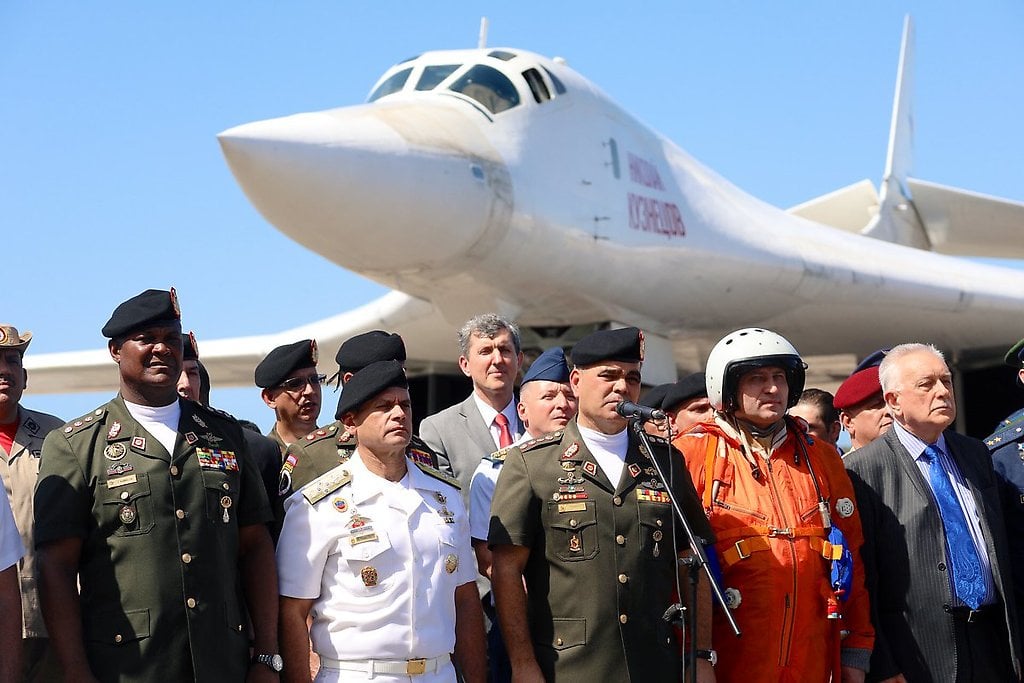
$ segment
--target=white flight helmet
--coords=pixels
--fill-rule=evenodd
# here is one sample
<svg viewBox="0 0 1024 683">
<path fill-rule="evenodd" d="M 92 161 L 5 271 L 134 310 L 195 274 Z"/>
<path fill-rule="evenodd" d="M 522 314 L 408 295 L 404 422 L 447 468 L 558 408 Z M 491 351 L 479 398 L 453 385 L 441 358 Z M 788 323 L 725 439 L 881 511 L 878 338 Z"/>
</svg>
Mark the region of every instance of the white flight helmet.
<svg viewBox="0 0 1024 683">
<path fill-rule="evenodd" d="M 757 328 L 745 328 L 728 334 L 715 345 L 710 354 L 706 366 L 706 386 L 710 402 L 716 411 L 730 411 L 736 407 L 736 394 L 740 377 L 746 372 L 757 367 L 775 366 L 783 368 L 786 373 L 789 393 L 787 408 L 794 406 L 803 390 L 806 376 L 806 366 L 794 346 L 782 336 L 768 330 Z"/>
</svg>

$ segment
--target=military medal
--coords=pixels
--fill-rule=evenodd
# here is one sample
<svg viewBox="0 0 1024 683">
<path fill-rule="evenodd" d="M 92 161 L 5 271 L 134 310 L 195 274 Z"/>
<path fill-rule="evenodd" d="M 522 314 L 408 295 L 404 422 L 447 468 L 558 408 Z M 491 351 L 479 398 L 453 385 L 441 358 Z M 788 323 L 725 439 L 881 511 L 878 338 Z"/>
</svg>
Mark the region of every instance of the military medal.
<svg viewBox="0 0 1024 683">
<path fill-rule="evenodd" d="M 108 440 L 116 438 L 120 432 L 122 428 L 120 422 L 114 421 L 111 425 L 109 431 L 108 429 L 107 438 Z"/>
<path fill-rule="evenodd" d="M 123 443 L 116 443 L 114 444 L 109 444 L 105 447 L 103 452 L 105 457 L 110 460 L 116 461 L 121 459 L 125 456 L 127 451 Z"/>
<path fill-rule="evenodd" d="M 457 555 L 453 554 L 448 554 L 445 558 L 445 568 L 446 572 L 450 574 L 455 572 L 459 565 L 459 560 Z"/>
<path fill-rule="evenodd" d="M 119 515 L 120 521 L 127 526 L 132 524 L 136 518 L 136 513 L 133 507 L 129 505 L 125 505 L 120 508 Z"/>
<path fill-rule="evenodd" d="M 572 472 L 576 469 L 576 464 L 570 461 L 564 461 L 560 463 L 562 468 L 565 472 Z"/>
<path fill-rule="evenodd" d="M 121 475 L 133 471 L 134 467 L 129 463 L 118 463 L 110 465 L 107 469 L 107 473 L 108 477 L 112 475 Z"/>
<path fill-rule="evenodd" d="M 360 574 L 363 582 L 366 587 L 372 587 L 377 585 L 378 581 L 378 575 L 376 569 L 371 566 L 367 566 L 361 569 Z"/>
<path fill-rule="evenodd" d="M 222 519 L 224 523 L 229 523 L 230 519 L 228 510 L 232 507 L 233 502 L 230 496 L 224 495 L 220 500 L 220 504 L 223 509 L 223 515 Z"/>
<path fill-rule="evenodd" d="M 446 503 L 447 499 L 443 493 L 439 492 L 435 492 L 435 496 L 438 503 L 440 503 L 443 507 Z"/>
<path fill-rule="evenodd" d="M 335 509 L 339 512 L 345 512 L 348 508 L 348 504 L 345 498 L 337 497 L 332 500 Z"/>
</svg>

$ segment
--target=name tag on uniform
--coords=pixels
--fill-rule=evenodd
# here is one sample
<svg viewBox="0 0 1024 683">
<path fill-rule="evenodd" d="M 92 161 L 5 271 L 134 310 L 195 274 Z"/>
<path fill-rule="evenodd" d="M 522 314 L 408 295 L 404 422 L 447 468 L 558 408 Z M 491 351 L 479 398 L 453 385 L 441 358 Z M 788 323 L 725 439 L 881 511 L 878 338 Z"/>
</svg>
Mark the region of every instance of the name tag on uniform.
<svg viewBox="0 0 1024 683">
<path fill-rule="evenodd" d="M 107 488 L 111 489 L 122 486 L 133 484 L 137 482 L 137 476 L 133 474 L 125 476 L 119 477 L 107 481 Z"/>
<path fill-rule="evenodd" d="M 586 510 L 586 503 L 582 502 L 574 502 L 572 503 L 560 503 L 558 506 L 558 512 L 562 513 L 581 512 Z"/>
<path fill-rule="evenodd" d="M 196 454 L 201 467 L 207 469 L 216 469 L 224 471 L 239 471 L 236 455 L 231 451 L 216 449 L 196 448 Z"/>
</svg>

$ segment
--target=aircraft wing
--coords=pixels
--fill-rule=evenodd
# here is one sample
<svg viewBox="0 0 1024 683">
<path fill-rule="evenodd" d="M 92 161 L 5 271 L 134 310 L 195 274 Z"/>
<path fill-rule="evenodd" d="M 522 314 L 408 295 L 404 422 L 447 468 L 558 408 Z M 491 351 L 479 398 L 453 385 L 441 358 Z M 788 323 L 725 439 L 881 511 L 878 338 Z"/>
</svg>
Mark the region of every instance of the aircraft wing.
<svg viewBox="0 0 1024 683">
<path fill-rule="evenodd" d="M 330 374 L 337 368 L 332 357 L 342 342 L 351 336 L 375 329 L 383 329 L 401 334 L 407 343 L 407 369 L 414 374 L 439 370 L 454 371 L 458 352 L 455 328 L 442 317 L 433 304 L 397 291 L 393 291 L 371 302 L 347 312 L 306 325 L 267 335 L 208 340 L 199 339 L 200 354 L 215 387 L 253 386 L 253 369 L 269 351 L 280 345 L 305 338 L 315 338 L 321 351 L 320 371 Z M 117 370 L 106 349 L 96 350 L 27 355 L 24 362 L 30 374 L 30 387 L 33 394 L 105 391 L 116 392 L 118 385 Z"/>
<path fill-rule="evenodd" d="M 950 255 L 1015 259 L 1024 258 L 1024 203 L 1007 200 L 915 179 L 908 179 L 910 192 L 934 251 Z"/>
</svg>

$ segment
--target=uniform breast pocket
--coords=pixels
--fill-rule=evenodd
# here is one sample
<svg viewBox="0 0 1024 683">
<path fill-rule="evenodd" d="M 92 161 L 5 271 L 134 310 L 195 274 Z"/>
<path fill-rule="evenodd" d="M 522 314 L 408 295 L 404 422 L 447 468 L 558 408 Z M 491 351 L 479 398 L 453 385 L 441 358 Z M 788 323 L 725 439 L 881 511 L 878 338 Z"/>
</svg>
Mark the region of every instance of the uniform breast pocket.
<svg viewBox="0 0 1024 683">
<path fill-rule="evenodd" d="M 640 534 L 640 543 L 642 555 L 651 558 L 659 558 L 667 551 L 666 544 L 671 544 L 672 512 L 671 503 L 637 502 Z"/>
<path fill-rule="evenodd" d="M 209 521 L 222 525 L 231 523 L 237 516 L 236 505 L 238 501 L 239 485 L 239 474 L 235 471 L 229 472 L 204 470 L 202 474 L 206 495 L 206 509 Z"/>
<path fill-rule="evenodd" d="M 552 552 L 562 561 L 576 561 L 592 559 L 598 554 L 599 546 L 596 502 L 592 501 L 576 501 L 567 503 L 554 501 L 548 501 L 546 510 L 550 535 L 548 544 Z"/>
<path fill-rule="evenodd" d="M 131 536 L 145 534 L 151 531 L 155 525 L 155 519 L 149 477 L 145 474 L 136 474 L 102 482 L 98 496 L 101 506 L 101 527 L 118 536 Z"/>
<path fill-rule="evenodd" d="M 338 575 L 340 581 L 347 591 L 354 599 L 376 597 L 387 594 L 396 581 L 398 572 L 402 570 L 402 564 L 398 559 L 386 533 L 380 531 L 342 537 L 338 541 L 335 548 L 340 564 Z"/>
</svg>

